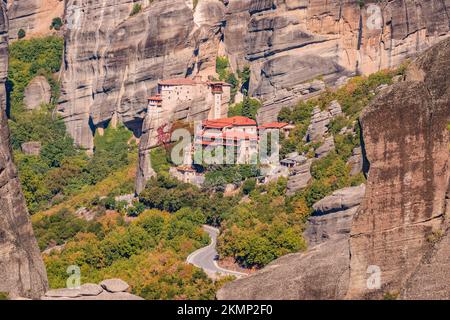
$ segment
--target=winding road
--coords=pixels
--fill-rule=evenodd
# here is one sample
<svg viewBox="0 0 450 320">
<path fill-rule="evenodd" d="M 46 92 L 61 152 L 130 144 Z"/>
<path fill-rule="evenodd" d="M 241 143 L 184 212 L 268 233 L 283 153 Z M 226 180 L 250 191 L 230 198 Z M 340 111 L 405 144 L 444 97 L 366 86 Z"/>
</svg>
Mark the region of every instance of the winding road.
<svg viewBox="0 0 450 320">
<path fill-rule="evenodd" d="M 217 238 L 219 234 L 219 229 L 206 225 L 204 225 L 203 228 L 209 235 L 211 239 L 211 243 L 207 246 L 197 250 L 192 253 L 187 257 L 186 262 L 194 265 L 198 267 L 203 269 L 209 276 L 213 278 L 218 275 L 230 275 L 235 276 L 239 278 L 248 275 L 245 273 L 239 272 L 222 268 L 217 264 L 217 257 L 218 255 L 216 250 Z"/>
</svg>

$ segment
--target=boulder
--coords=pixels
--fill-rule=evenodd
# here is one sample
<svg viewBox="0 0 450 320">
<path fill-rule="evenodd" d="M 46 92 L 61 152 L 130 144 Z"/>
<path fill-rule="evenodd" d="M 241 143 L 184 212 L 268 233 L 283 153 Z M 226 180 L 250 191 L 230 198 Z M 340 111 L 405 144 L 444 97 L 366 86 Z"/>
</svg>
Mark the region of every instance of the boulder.
<svg viewBox="0 0 450 320">
<path fill-rule="evenodd" d="M 44 76 L 38 76 L 33 78 L 25 89 L 24 94 L 24 102 L 26 110 L 32 110 L 39 109 L 42 104 L 46 104 L 50 103 L 51 99 L 51 88 L 47 80 Z"/>
<path fill-rule="evenodd" d="M 315 107 L 312 115 L 311 122 L 307 130 L 306 137 L 306 142 L 317 142 L 321 140 L 328 130 L 327 126 L 330 124 L 331 116 L 328 110 L 321 111 L 319 107 Z"/>
<path fill-rule="evenodd" d="M 361 184 L 360 186 L 354 187 L 349 187 L 338 190 L 332 193 L 332 194 L 317 202 L 313 206 L 315 216 L 316 215 L 321 215 L 333 212 L 346 210 L 359 205 L 361 202 L 365 194 L 365 185 Z"/>
<path fill-rule="evenodd" d="M 88 283 L 80 286 L 79 291 L 80 295 L 83 296 L 97 296 L 103 292 L 104 291 L 102 287 L 101 286 L 97 284 Z"/>
<path fill-rule="evenodd" d="M 31 141 L 33 142 L 28 142 L 22 143 L 21 148 L 22 152 L 27 155 L 36 155 L 36 156 L 40 154 L 41 147 L 41 143 L 39 142 Z"/>
<path fill-rule="evenodd" d="M 124 281 L 120 279 L 109 279 L 102 281 L 100 284 L 100 286 L 109 292 L 115 293 L 120 292 L 124 292 L 128 290 L 129 289 L 129 285 Z"/>
<path fill-rule="evenodd" d="M 320 158 L 324 157 L 330 153 L 331 151 L 335 149 L 334 138 L 333 136 L 330 136 L 326 138 L 320 147 L 318 147 L 315 151 L 315 156 L 316 158 Z"/>
<path fill-rule="evenodd" d="M 301 165 L 293 167 L 288 178 L 287 189 L 287 195 L 293 195 L 297 191 L 306 188 L 309 182 L 312 178 L 310 171 L 312 160 L 308 160 L 307 162 Z"/>
</svg>

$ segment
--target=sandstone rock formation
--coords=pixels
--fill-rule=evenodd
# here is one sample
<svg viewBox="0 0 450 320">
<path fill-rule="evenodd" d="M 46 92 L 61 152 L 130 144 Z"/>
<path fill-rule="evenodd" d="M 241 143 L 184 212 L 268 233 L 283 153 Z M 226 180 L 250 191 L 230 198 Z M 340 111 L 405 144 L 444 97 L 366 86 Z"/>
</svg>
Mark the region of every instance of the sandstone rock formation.
<svg viewBox="0 0 450 320">
<path fill-rule="evenodd" d="M 250 277 L 238 280 L 224 286 L 216 296 L 220 299 L 240 298 L 281 299 L 340 299 L 383 298 L 386 293 L 408 299 L 449 299 L 450 285 L 447 280 L 450 273 L 449 253 L 450 248 L 448 216 L 450 212 L 450 155 L 449 151 L 450 133 L 447 127 L 450 122 L 450 81 L 447 76 L 450 71 L 450 38 L 427 51 L 410 65 L 405 81 L 397 83 L 383 91 L 365 110 L 360 118 L 363 140 L 364 167 L 368 177 L 364 199 L 354 217 L 349 238 L 342 232 L 342 239 L 320 243 L 321 237 L 313 238 L 313 242 L 318 243 L 306 252 L 282 257 Z M 370 276 L 370 265 L 380 269 L 381 287 L 369 287 L 366 282 Z M 323 213 L 335 207 L 333 197 L 316 204 L 316 209 Z M 337 223 L 330 219 L 330 223 L 321 222 L 326 233 L 341 229 L 332 227 Z M 310 236 L 321 233 L 309 232 Z M 333 217 L 333 212 L 324 216 Z"/>
<path fill-rule="evenodd" d="M 26 32 L 27 36 L 43 36 L 55 33 L 49 28 L 54 17 L 62 17 L 64 12 L 64 0 L 12 0 L 8 2 L 8 15 L 10 22 L 9 35 L 10 39 L 17 39 L 18 32 L 21 28 Z"/>
<path fill-rule="evenodd" d="M 352 152 L 352 156 L 348 159 L 347 164 L 348 166 L 349 164 L 351 168 L 350 175 L 353 176 L 361 172 L 362 172 L 363 166 L 363 160 L 361 147 L 355 147 Z"/>
<path fill-rule="evenodd" d="M 365 187 L 361 186 L 339 190 L 314 205 L 316 212 L 310 219 L 310 224 L 304 234 L 310 247 L 307 252 L 287 255 L 276 260 L 255 274 L 226 284 L 217 294 L 217 298 L 221 300 L 236 299 L 266 299 L 270 300 L 283 299 L 331 299 L 342 298 L 347 291 L 349 279 L 349 265 L 350 261 L 349 246 L 349 240 L 352 219 L 364 195 Z"/>
<path fill-rule="evenodd" d="M 301 189 L 306 188 L 309 182 L 312 178 L 310 170 L 312 164 L 312 160 L 308 160 L 306 163 L 292 168 L 291 172 L 288 178 L 287 189 L 287 195 L 293 195 L 297 191 Z"/>
<path fill-rule="evenodd" d="M 219 48 L 221 22 L 224 6 L 220 0 L 202 1 L 195 15 L 187 0 L 141 1 L 120 0 L 113 2 L 96 0 L 92 1 L 80 1 L 68 0 L 66 6 L 72 6 L 76 25 L 69 30 L 66 37 L 65 66 L 63 74 L 59 111 L 66 123 L 69 132 L 77 144 L 89 149 L 93 148 L 93 132 L 96 127 L 105 127 L 114 116 L 140 137 L 147 104 L 147 98 L 155 93 L 158 80 L 191 76 L 198 74 L 209 75 L 215 68 L 215 61 Z M 129 17 L 134 3 L 141 3 L 144 9 L 136 15 Z"/>
<path fill-rule="evenodd" d="M 315 150 L 315 157 L 320 159 L 321 158 L 325 157 L 327 155 L 332 151 L 335 149 L 334 138 L 332 135 L 324 139 L 323 143 Z"/>
<path fill-rule="evenodd" d="M 126 292 L 129 288 L 129 285 L 121 279 L 108 279 L 103 281 L 98 285 L 89 283 L 81 285 L 79 288 L 65 288 L 49 290 L 41 298 L 41 300 L 144 300 L 143 298 Z"/>
<path fill-rule="evenodd" d="M 20 186 L 16 169 L 13 163 L 6 116 L 6 97 L 5 82 L 7 74 L 8 60 L 8 21 L 6 15 L 6 10 L 3 0 L 0 4 L 0 292 L 7 292 L 12 296 L 20 296 L 32 298 L 39 298 L 47 290 L 47 275 L 29 219 L 24 198 Z"/>
<path fill-rule="evenodd" d="M 366 196 L 354 221 L 350 243 L 352 256 L 351 265 L 351 279 L 348 297 L 381 297 L 386 293 L 399 293 L 406 287 L 405 298 L 412 297 L 442 298 L 444 293 L 447 297 L 450 287 L 446 279 L 450 273 L 450 265 L 442 264 L 443 251 L 449 250 L 447 244 L 449 182 L 450 177 L 449 132 L 446 127 L 450 122 L 450 81 L 447 76 L 450 71 L 450 40 L 445 40 L 428 51 L 414 62 L 408 69 L 406 81 L 397 83 L 383 92 L 363 113 L 360 119 L 364 141 L 365 155 L 370 166 L 367 185 Z M 382 272 L 382 286 L 379 290 L 369 291 L 366 286 L 367 269 L 369 265 L 379 266 Z M 437 283 L 442 282 L 432 291 L 427 291 L 427 283 Z M 444 237 L 430 241 L 434 236 L 440 234 Z"/>
<path fill-rule="evenodd" d="M 27 155 L 39 155 L 40 153 L 41 147 L 41 143 L 37 141 L 31 141 L 33 142 L 28 142 L 22 143 L 21 148 L 22 152 Z"/>
<path fill-rule="evenodd" d="M 359 186 L 346 188 L 336 191 L 331 195 L 326 197 L 313 205 L 314 211 L 313 215 L 308 220 L 308 226 L 305 232 L 305 237 L 308 241 L 308 245 L 310 246 L 322 243 L 331 239 L 334 240 L 344 237 L 349 238 L 354 214 L 356 213 L 363 198 L 365 193 L 365 184 Z"/>
<path fill-rule="evenodd" d="M 31 110 L 38 109 L 42 104 L 46 104 L 50 103 L 51 97 L 51 88 L 47 80 L 44 76 L 38 76 L 31 80 L 31 81 L 25 89 L 24 96 L 24 102 L 26 110 Z"/>
<path fill-rule="evenodd" d="M 242 1 L 230 0 L 228 5 L 227 26 L 224 32 L 225 46 L 238 65 L 250 64 L 252 71 L 250 93 L 265 100 L 265 107 L 260 110 L 259 119 L 265 122 L 273 120 L 282 106 L 291 105 L 299 98 L 309 98 L 312 94 L 299 89 L 304 84 L 319 76 L 329 85 L 335 85 L 340 77 L 358 73 L 368 74 L 381 69 L 398 65 L 406 58 L 410 57 L 442 39 L 449 34 L 448 14 L 450 6 L 450 1 L 431 0 L 425 2 L 413 0 L 375 1 L 363 1 L 364 5 L 360 6 L 361 2 L 356 0 L 345 1 L 262 0 Z"/>
</svg>

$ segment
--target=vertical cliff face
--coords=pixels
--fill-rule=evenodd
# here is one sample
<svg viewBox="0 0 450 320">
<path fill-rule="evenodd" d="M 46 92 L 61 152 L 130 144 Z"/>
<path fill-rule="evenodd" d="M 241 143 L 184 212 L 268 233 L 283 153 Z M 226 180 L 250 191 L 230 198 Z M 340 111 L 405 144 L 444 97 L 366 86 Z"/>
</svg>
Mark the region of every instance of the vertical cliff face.
<svg viewBox="0 0 450 320">
<path fill-rule="evenodd" d="M 273 120 L 282 106 L 293 104 L 295 100 L 312 96 L 316 90 L 306 84 L 319 76 L 330 85 L 337 84 L 340 77 L 360 73 L 366 74 L 397 65 L 406 58 L 413 56 L 449 34 L 449 22 L 450 0 L 435 0 L 419 1 L 415 0 L 373 1 L 364 1 L 363 7 L 358 0 L 333 1 L 315 0 L 311 1 L 299 0 L 230 0 L 228 5 L 224 35 L 225 46 L 235 68 L 240 68 L 247 63 L 252 68 L 251 94 L 264 99 L 264 106 L 259 115 L 262 121 Z M 369 5 L 377 3 L 376 8 Z"/>
<path fill-rule="evenodd" d="M 66 4 L 66 15 L 72 22 L 66 36 L 65 68 L 62 83 L 62 94 L 59 110 L 66 122 L 69 131 L 78 145 L 91 149 L 93 145 L 93 132 L 96 127 L 105 126 L 114 115 L 139 136 L 146 109 L 148 96 L 155 92 L 158 80 L 176 77 L 183 77 L 199 73 L 209 73 L 214 69 L 220 36 L 219 31 L 223 13 L 223 5 L 219 0 L 201 1 L 194 16 L 191 2 L 182 0 L 140 1 L 123 0 L 113 1 L 77 1 L 69 0 Z M 130 16 L 131 11 L 134 3 L 141 3 L 143 10 L 136 15 Z"/>
<path fill-rule="evenodd" d="M 447 76 L 450 71 L 450 39 L 446 39 L 423 54 L 408 67 L 406 81 L 395 84 L 382 92 L 364 111 L 360 118 L 368 178 L 364 198 L 351 223 L 350 235 L 339 240 L 323 242 L 311 248 L 304 254 L 288 255 L 277 260 L 252 276 L 228 284 L 217 293 L 219 299 L 248 298 L 273 299 L 340 299 L 383 298 L 386 293 L 408 299 L 450 299 L 450 284 L 446 280 L 450 274 L 450 226 L 448 221 L 450 212 L 450 134 L 448 127 L 450 120 L 450 81 Z M 329 237 L 330 230 L 336 230 L 332 215 L 326 215 L 318 219 L 313 217 L 307 235 L 316 237 L 325 231 Z M 322 207 L 332 207 L 333 197 L 327 197 L 314 206 L 317 211 Z M 379 277 L 381 287 L 367 285 L 371 276 Z M 338 224 L 349 226 L 348 215 L 340 217 Z M 304 277 L 308 277 L 305 291 Z M 379 274 L 370 273 L 379 270 Z"/>
<path fill-rule="evenodd" d="M 351 278 L 349 297 L 373 296 L 378 297 L 387 292 L 401 293 L 402 288 L 409 288 L 406 292 L 406 297 L 442 297 L 443 291 L 448 299 L 449 285 L 440 284 L 436 289 L 444 285 L 447 290 L 426 289 L 426 278 L 447 277 L 450 273 L 449 265 L 441 265 L 442 259 L 433 259 L 438 255 L 443 255 L 442 251 L 449 250 L 447 236 L 449 207 L 447 206 L 448 198 L 450 171 L 449 133 L 447 126 L 450 122 L 450 81 L 446 75 L 450 72 L 450 41 L 444 41 L 427 52 L 410 66 L 406 81 L 396 85 L 382 94 L 366 109 L 361 117 L 361 123 L 364 140 L 365 153 L 370 166 L 365 199 L 353 223 L 350 245 L 351 255 Z M 368 290 L 366 285 L 367 269 L 369 265 L 376 265 L 381 269 L 382 289 L 373 291 Z M 428 285 L 432 283 L 436 286 L 437 281 L 429 281 Z M 441 273 L 432 272 L 433 269 L 439 269 Z"/>
<path fill-rule="evenodd" d="M 0 8 L 0 292 L 8 292 L 12 295 L 26 296 L 32 298 L 38 298 L 47 290 L 47 278 L 45 268 L 34 236 L 15 167 L 12 160 L 6 114 L 6 93 L 5 86 L 8 64 L 8 20 L 6 16 L 6 5 L 2 0 Z"/>
<path fill-rule="evenodd" d="M 27 36 L 44 36 L 55 32 L 55 30 L 50 30 L 50 26 L 54 17 L 63 17 L 64 7 L 64 0 L 10 0 L 8 3 L 8 15 L 10 22 L 9 33 L 10 39 L 17 39 L 19 30 L 22 29 L 25 31 Z"/>
<path fill-rule="evenodd" d="M 75 141 L 86 148 L 92 148 L 92 130 L 108 122 L 114 114 L 138 134 L 145 113 L 146 97 L 155 90 L 157 79 L 190 76 L 200 73 L 206 75 L 213 74 L 215 58 L 218 53 L 227 55 L 235 72 L 247 65 L 251 68 L 250 94 L 265 101 L 258 118 L 263 122 L 274 120 L 281 106 L 292 105 L 296 100 L 311 97 L 324 87 L 322 80 L 329 85 L 339 84 L 344 77 L 358 73 L 366 74 L 400 64 L 405 58 L 412 57 L 448 35 L 449 25 L 450 0 L 418 0 L 365 1 L 363 7 L 358 0 L 307 1 L 303 0 L 200 0 L 194 10 L 192 0 L 136 1 L 144 6 L 142 12 L 129 16 L 135 1 L 127 0 L 107 1 L 67 0 L 66 5 L 66 19 L 71 22 L 66 35 L 66 53 L 60 110 Z"/>
</svg>

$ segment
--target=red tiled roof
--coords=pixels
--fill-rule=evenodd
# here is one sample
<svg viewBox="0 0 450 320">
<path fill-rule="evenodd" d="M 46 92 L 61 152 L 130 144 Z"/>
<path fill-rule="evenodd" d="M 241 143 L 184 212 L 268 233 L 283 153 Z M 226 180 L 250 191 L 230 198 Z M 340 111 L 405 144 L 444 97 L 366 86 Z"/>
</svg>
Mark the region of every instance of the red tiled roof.
<svg viewBox="0 0 450 320">
<path fill-rule="evenodd" d="M 177 86 L 180 85 L 195 85 L 201 83 L 198 81 L 193 79 L 187 78 L 176 78 L 172 79 L 162 80 L 157 83 L 160 85 Z"/>
<path fill-rule="evenodd" d="M 272 123 L 267 123 L 260 126 L 259 128 L 262 129 L 280 129 L 287 126 L 288 124 L 289 123 L 279 122 L 270 122 Z"/>
<path fill-rule="evenodd" d="M 157 94 L 157 95 L 149 97 L 148 100 L 157 101 L 162 101 L 162 98 L 160 94 Z"/>
<path fill-rule="evenodd" d="M 222 128 L 230 126 L 256 126 L 256 121 L 253 120 L 246 117 L 240 116 L 234 116 L 234 117 L 218 119 L 214 120 L 206 120 L 202 123 L 205 127 L 214 128 Z"/>
</svg>

